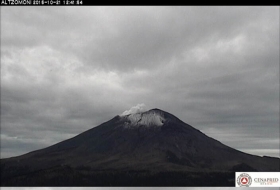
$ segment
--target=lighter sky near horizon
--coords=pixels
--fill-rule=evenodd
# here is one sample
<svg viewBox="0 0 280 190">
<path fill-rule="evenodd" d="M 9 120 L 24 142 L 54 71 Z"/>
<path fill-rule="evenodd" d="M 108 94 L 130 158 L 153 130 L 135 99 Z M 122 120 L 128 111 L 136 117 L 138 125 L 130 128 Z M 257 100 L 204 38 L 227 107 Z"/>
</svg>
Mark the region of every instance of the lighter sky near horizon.
<svg viewBox="0 0 280 190">
<path fill-rule="evenodd" d="M 72 137 L 127 111 L 137 105 L 145 105 L 146 109 L 159 108 L 172 114 L 206 134 L 233 148 L 252 154 L 274 156 L 279 157 L 279 6 L 228 7 L 180 6 L 171 7 L 167 6 L 151 7 L 118 6 L 48 7 L 19 7 L 1 7 L 1 158 L 12 157 L 49 146 Z"/>
</svg>

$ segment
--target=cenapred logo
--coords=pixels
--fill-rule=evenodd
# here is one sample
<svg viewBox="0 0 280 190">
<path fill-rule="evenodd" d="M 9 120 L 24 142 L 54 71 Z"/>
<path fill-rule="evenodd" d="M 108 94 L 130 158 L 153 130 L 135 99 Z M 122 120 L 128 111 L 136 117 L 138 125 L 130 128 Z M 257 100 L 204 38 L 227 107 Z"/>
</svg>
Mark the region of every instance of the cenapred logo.
<svg viewBox="0 0 280 190">
<path fill-rule="evenodd" d="M 241 187 L 249 187 L 252 183 L 252 179 L 250 175 L 246 173 L 244 173 L 240 174 L 237 178 L 237 184 Z"/>
<path fill-rule="evenodd" d="M 235 175 L 236 182 L 235 185 L 237 187 L 280 187 L 280 172 L 236 172 Z"/>
</svg>

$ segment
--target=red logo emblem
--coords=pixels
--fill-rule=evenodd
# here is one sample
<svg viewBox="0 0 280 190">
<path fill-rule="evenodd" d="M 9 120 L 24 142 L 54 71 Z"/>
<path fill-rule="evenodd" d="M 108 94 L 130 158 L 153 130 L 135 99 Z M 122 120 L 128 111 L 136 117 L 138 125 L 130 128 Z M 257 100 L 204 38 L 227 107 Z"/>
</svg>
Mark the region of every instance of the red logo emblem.
<svg viewBox="0 0 280 190">
<path fill-rule="evenodd" d="M 242 177 L 241 180 L 240 180 L 243 185 L 246 185 L 248 182 L 248 178 L 246 177 Z"/>
<path fill-rule="evenodd" d="M 237 180 L 237 184 L 241 187 L 248 187 L 250 186 L 252 182 L 252 178 L 247 174 L 246 173 L 242 173 L 242 174 L 238 176 Z"/>
</svg>

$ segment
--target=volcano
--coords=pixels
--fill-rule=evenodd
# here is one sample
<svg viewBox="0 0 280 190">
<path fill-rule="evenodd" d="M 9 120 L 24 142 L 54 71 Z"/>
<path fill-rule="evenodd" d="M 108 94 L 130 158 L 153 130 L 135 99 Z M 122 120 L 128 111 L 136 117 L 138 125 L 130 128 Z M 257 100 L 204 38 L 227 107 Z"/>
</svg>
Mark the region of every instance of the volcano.
<svg viewBox="0 0 280 190">
<path fill-rule="evenodd" d="M 24 155 L 5 159 L 1 159 L 1 186 L 234 186 L 234 172 L 239 171 L 279 171 L 279 167 L 280 159 L 272 157 L 262 157 L 248 154 L 229 147 L 214 139 L 182 121 L 170 113 L 157 109 L 153 109 L 145 112 L 122 115 L 118 115 L 106 122 L 100 125 L 82 133 L 72 138 L 43 149 L 31 152 Z"/>
</svg>

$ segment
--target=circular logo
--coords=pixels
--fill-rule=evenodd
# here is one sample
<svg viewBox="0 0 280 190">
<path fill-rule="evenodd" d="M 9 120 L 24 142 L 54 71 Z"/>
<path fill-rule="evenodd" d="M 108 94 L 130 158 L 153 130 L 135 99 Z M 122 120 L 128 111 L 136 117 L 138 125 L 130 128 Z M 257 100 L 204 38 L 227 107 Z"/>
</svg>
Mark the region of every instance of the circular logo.
<svg viewBox="0 0 280 190">
<path fill-rule="evenodd" d="M 244 187 L 248 187 L 250 186 L 252 182 L 252 178 L 247 174 L 245 173 L 243 173 L 239 175 L 237 179 L 237 184 L 241 187 L 246 186 Z"/>
</svg>

